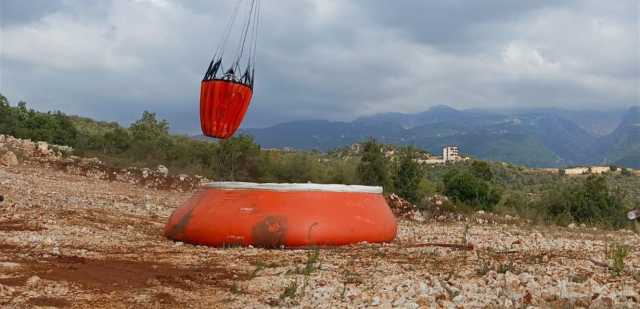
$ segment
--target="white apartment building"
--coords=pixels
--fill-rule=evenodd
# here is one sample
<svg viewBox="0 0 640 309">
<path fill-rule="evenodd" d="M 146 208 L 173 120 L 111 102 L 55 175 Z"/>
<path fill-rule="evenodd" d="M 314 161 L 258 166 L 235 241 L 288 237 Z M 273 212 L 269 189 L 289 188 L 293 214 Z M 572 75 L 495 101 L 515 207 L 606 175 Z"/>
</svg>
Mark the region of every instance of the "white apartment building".
<svg viewBox="0 0 640 309">
<path fill-rule="evenodd" d="M 462 158 L 460 157 L 459 150 L 459 146 L 449 145 L 444 147 L 443 148 L 443 154 L 442 158 L 444 162 L 455 161 L 461 160 Z"/>
</svg>

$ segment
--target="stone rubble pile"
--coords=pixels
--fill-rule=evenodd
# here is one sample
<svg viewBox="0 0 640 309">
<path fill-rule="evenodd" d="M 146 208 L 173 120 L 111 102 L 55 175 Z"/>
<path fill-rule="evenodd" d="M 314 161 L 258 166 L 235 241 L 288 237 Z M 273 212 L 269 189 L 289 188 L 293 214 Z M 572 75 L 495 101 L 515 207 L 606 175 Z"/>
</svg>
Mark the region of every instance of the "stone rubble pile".
<svg viewBox="0 0 640 309">
<path fill-rule="evenodd" d="M 19 164 L 19 162 L 16 155 L 11 151 L 6 151 L 5 153 L 0 156 L 0 165 L 5 166 L 14 166 Z"/>
<path fill-rule="evenodd" d="M 392 193 L 386 197 L 387 203 L 391 209 L 396 218 L 412 220 L 421 221 L 425 221 L 422 215 L 416 206 L 410 202 L 406 200 L 394 193 Z"/>
<path fill-rule="evenodd" d="M 400 197 L 394 193 L 391 193 L 387 198 L 387 202 L 393 213 L 398 217 L 406 216 L 411 213 L 415 210 L 415 205 Z"/>
<path fill-rule="evenodd" d="M 168 190 L 189 191 L 210 180 L 201 176 L 194 176 L 182 174 L 178 175 L 170 175 L 167 167 L 161 165 L 154 169 L 133 167 L 121 169 L 110 167 L 97 158 L 83 158 L 72 155 L 73 149 L 67 146 L 51 145 L 44 142 L 34 142 L 30 140 L 20 139 L 5 135 L 0 135 L 0 165 L 7 166 L 14 166 L 19 164 L 16 154 L 20 155 L 26 161 L 37 163 L 46 168 L 50 167 L 61 170 L 67 173 L 100 179 L 122 182 L 139 185 L 149 188 Z"/>
</svg>

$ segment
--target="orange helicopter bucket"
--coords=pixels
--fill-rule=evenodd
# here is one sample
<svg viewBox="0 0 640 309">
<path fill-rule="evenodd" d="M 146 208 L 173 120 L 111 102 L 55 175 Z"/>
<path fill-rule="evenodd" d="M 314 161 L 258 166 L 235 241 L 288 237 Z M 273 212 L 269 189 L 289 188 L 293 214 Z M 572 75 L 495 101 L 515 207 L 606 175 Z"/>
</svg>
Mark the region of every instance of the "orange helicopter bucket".
<svg viewBox="0 0 640 309">
<path fill-rule="evenodd" d="M 322 246 L 336 246 L 364 242 L 374 243 L 389 242 L 396 238 L 397 228 L 396 220 L 382 195 L 382 187 L 308 184 L 265 184 L 230 182 L 215 182 L 205 186 L 182 206 L 175 210 L 165 228 L 165 236 L 173 240 L 196 244 L 218 247 L 231 246 L 252 246 L 268 248 Z"/>
</svg>

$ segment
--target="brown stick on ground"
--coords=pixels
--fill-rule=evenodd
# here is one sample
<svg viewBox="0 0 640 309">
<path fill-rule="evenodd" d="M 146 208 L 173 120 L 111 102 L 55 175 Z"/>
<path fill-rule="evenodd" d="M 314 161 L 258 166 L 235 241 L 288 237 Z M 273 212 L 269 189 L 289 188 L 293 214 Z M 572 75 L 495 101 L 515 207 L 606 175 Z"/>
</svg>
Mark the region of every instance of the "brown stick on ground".
<svg viewBox="0 0 640 309">
<path fill-rule="evenodd" d="M 589 261 L 598 266 L 605 267 L 605 268 L 609 268 L 610 266 L 606 263 L 594 260 L 595 259 L 588 259 Z"/>
<path fill-rule="evenodd" d="M 594 265 L 606 268 L 611 268 L 609 267 L 611 266 L 604 262 L 598 261 L 592 258 L 571 257 L 570 256 L 558 255 L 557 255 L 555 256 L 565 258 L 577 260 L 583 260 L 588 261 L 594 264 Z"/>
<path fill-rule="evenodd" d="M 427 247 L 443 247 L 470 251 L 474 250 L 474 245 L 472 244 L 460 244 L 438 243 L 422 243 L 420 244 L 414 244 L 406 246 L 406 247 L 410 248 Z"/>
</svg>

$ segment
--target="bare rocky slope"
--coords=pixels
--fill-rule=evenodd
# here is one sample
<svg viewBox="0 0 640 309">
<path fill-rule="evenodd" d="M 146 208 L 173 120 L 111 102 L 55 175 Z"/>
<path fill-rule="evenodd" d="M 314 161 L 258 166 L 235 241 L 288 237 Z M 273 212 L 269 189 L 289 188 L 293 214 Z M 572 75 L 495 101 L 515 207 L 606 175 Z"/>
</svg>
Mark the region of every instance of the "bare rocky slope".
<svg viewBox="0 0 640 309">
<path fill-rule="evenodd" d="M 407 308 L 545 307 L 640 308 L 640 237 L 630 231 L 607 231 L 584 227 L 568 228 L 533 226 L 516 218 L 479 214 L 468 217 L 436 215 L 434 219 L 407 215 L 400 220 L 398 238 L 391 244 L 366 244 L 316 250 L 267 250 L 255 248 L 212 248 L 173 242 L 163 237 L 163 227 L 171 212 L 188 198 L 195 187 L 206 179 L 187 176 L 169 176 L 163 171 L 109 169 L 96 160 L 66 157 L 60 148 L 3 137 L 0 141 L 0 157 L 11 151 L 17 158 L 5 166 L 0 163 L 0 261 L 0 308 L 32 308 L 38 306 L 73 308 L 256 308 L 276 306 L 312 308 L 357 307 L 400 307 Z M 622 274 L 615 276 L 607 267 L 606 246 L 614 242 L 628 246 L 630 250 Z M 472 251 L 454 247 L 430 247 L 427 243 L 472 244 Z"/>
</svg>

